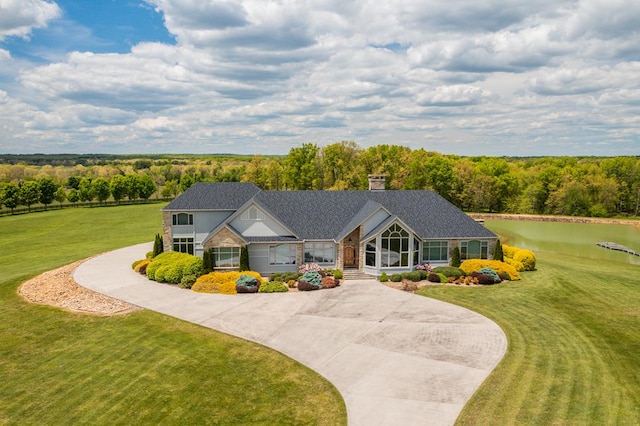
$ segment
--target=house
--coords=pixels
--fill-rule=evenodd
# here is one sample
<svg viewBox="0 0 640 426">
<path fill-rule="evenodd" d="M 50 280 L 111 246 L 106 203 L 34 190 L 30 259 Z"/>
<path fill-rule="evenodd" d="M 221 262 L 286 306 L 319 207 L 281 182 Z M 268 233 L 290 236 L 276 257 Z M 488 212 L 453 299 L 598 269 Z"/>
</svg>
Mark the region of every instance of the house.
<svg viewBox="0 0 640 426">
<path fill-rule="evenodd" d="M 433 265 L 448 265 L 454 247 L 459 247 L 462 258 L 490 258 L 497 239 L 496 235 L 437 194 L 428 190 L 384 190 L 384 176 L 370 176 L 370 191 L 264 191 L 250 183 L 196 183 L 163 209 L 163 229 L 165 249 L 203 256 L 204 250 L 211 249 L 216 270 L 238 269 L 241 247 L 247 246 L 251 269 L 266 275 L 277 272 L 294 271 L 303 263 L 316 263 L 326 268 L 353 269 L 373 276 L 413 270 L 419 264 L 427 262 Z"/>
</svg>

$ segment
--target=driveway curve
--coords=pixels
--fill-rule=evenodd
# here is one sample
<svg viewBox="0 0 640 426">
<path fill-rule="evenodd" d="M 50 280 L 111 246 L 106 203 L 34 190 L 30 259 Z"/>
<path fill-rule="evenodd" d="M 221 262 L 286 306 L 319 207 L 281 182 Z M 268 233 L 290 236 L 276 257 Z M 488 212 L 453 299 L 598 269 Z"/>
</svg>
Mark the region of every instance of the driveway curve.
<svg viewBox="0 0 640 426">
<path fill-rule="evenodd" d="M 103 254 L 80 265 L 74 273 L 75 280 L 84 287 L 133 304 L 268 346 L 312 368 L 334 384 L 345 399 L 349 425 L 452 425 L 464 405 L 505 354 L 507 343 L 504 333 L 495 323 L 476 313 L 454 305 L 389 288 L 373 280 L 348 281 L 338 288 L 323 291 L 267 294 L 225 295 L 201 294 L 149 281 L 132 270 L 130 264 L 151 249 L 151 244 L 141 244 Z"/>
</svg>

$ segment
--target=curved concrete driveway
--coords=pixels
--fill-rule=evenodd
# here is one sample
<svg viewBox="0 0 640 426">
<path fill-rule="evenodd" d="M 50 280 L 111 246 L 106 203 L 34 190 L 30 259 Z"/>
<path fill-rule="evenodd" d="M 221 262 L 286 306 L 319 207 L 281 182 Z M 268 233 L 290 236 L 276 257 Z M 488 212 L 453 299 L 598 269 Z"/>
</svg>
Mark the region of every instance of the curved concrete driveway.
<svg viewBox="0 0 640 426">
<path fill-rule="evenodd" d="M 501 359 L 506 349 L 506 337 L 497 325 L 481 315 L 453 305 L 392 289 L 373 281 L 349 281 L 333 290 L 279 294 L 220 295 L 202 294 L 152 282 L 134 272 L 130 266 L 133 261 L 144 257 L 152 245 L 142 244 L 103 254 L 84 263 L 75 271 L 74 278 L 80 284 L 90 289 L 139 306 L 253 341 L 275 349 L 307 365 L 331 381 L 341 393 L 346 403 L 349 425 L 452 425 L 463 406 Z"/>
</svg>

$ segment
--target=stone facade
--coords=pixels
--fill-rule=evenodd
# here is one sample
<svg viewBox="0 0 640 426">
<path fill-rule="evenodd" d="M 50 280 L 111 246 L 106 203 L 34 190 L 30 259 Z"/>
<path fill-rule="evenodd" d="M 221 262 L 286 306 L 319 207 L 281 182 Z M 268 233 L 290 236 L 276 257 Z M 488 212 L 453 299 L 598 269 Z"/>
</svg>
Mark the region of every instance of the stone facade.
<svg viewBox="0 0 640 426">
<path fill-rule="evenodd" d="M 211 238 L 208 241 L 203 247 L 206 250 L 215 247 L 240 247 L 245 245 L 244 241 L 231 231 L 227 228 L 223 228 Z"/>
<path fill-rule="evenodd" d="M 168 211 L 162 211 L 163 221 L 163 251 L 170 251 L 172 248 L 172 213 Z"/>
</svg>

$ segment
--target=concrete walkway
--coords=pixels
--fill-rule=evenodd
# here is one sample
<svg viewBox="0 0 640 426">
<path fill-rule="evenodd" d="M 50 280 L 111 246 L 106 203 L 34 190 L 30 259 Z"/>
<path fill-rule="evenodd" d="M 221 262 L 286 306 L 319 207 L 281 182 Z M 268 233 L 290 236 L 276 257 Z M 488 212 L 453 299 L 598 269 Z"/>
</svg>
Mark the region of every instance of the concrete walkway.
<svg viewBox="0 0 640 426">
<path fill-rule="evenodd" d="M 129 265 L 152 248 L 150 244 L 143 244 L 106 253 L 84 263 L 75 271 L 74 278 L 80 284 L 90 289 L 139 306 L 263 344 L 277 350 L 315 370 L 333 383 L 346 401 L 349 425 L 449 425 L 453 423 L 466 402 L 502 358 L 506 348 L 506 337 L 497 325 L 479 314 L 453 305 L 389 288 L 372 280 L 346 282 L 336 289 L 305 292 L 266 294 L 220 295 L 201 294 L 168 285 L 151 282 L 134 272 Z"/>
</svg>

